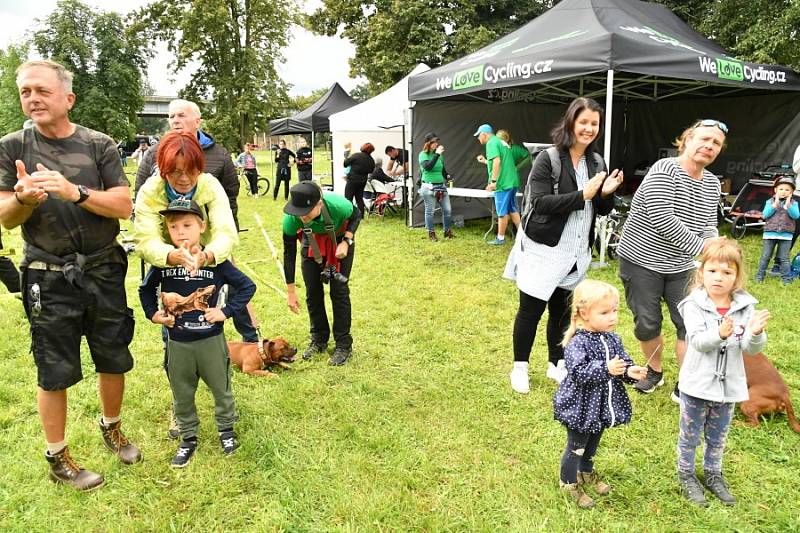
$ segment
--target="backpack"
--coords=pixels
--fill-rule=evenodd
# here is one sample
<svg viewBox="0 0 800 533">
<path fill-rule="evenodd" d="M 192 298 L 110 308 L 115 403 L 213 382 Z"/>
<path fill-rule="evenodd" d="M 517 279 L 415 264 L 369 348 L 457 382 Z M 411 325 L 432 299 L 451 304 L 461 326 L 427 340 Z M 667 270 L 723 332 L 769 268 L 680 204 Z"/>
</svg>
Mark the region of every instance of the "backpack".
<svg viewBox="0 0 800 533">
<path fill-rule="evenodd" d="M 523 231 L 527 231 L 527 227 L 529 220 L 534 213 L 532 194 L 532 182 L 533 168 L 532 168 L 524 190 L 521 206 L 521 227 Z M 552 187 L 552 195 L 558 195 L 561 169 L 561 162 L 559 152 L 557 146 L 550 146 L 545 150 L 550 160 L 551 167 Z M 604 161 L 601 155 L 596 152 L 592 152 L 595 162 L 595 168 L 604 168 Z M 537 154 L 537 158 L 542 156 Z"/>
</svg>

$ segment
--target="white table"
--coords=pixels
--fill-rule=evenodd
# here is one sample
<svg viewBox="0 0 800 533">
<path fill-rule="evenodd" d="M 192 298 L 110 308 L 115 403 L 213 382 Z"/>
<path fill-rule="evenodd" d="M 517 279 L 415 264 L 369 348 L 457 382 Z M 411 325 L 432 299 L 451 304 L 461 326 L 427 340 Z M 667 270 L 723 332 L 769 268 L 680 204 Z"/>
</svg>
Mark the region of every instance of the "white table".
<svg viewBox="0 0 800 533">
<path fill-rule="evenodd" d="M 490 199 L 489 208 L 491 219 L 491 226 L 484 235 L 484 240 L 486 240 L 487 236 L 491 233 L 495 226 L 497 219 L 494 200 L 494 192 L 483 189 L 464 188 L 456 187 L 450 187 L 447 189 L 449 195 L 455 197 L 475 198 L 484 199 Z M 518 192 L 516 196 L 518 199 L 522 197 L 522 193 Z M 512 224 L 512 233 L 514 229 Z"/>
</svg>

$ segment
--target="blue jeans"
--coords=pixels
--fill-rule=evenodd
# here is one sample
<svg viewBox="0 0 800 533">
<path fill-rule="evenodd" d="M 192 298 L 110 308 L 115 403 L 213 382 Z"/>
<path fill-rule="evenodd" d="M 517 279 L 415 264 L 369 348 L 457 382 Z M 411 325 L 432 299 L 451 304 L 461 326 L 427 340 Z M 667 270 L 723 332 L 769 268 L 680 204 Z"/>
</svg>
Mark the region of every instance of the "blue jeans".
<svg viewBox="0 0 800 533">
<path fill-rule="evenodd" d="M 786 284 L 792 280 L 790 269 L 789 254 L 791 247 L 791 240 L 773 239 L 763 239 L 763 249 L 756 276 L 756 280 L 763 280 L 770 260 L 776 247 L 777 247 L 776 263 L 780 264 L 780 270 L 782 279 Z"/>
<path fill-rule="evenodd" d="M 426 229 L 430 232 L 434 231 L 434 223 L 433 218 L 437 203 L 436 196 L 436 192 L 432 189 L 427 188 L 423 185 L 419 190 L 425 204 L 424 216 Z M 441 207 L 443 222 L 443 228 L 445 232 L 449 230 L 451 226 L 451 206 L 449 196 L 445 188 L 442 198 L 438 202 Z"/>
<path fill-rule="evenodd" d="M 705 440 L 705 448 L 703 464 L 704 471 L 717 472 L 722 472 L 722 461 L 726 437 L 732 418 L 735 404 L 731 402 L 722 403 L 705 400 L 681 393 L 679 431 L 677 450 L 677 468 L 679 472 L 695 474 L 695 452 L 700 443 L 702 433 Z"/>
</svg>

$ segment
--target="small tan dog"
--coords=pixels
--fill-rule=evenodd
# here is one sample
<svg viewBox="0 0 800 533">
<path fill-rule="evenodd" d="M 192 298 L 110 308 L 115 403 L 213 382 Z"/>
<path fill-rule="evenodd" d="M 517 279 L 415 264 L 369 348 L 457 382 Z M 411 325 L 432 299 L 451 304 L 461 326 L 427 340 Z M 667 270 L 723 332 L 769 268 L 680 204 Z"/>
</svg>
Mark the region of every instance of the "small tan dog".
<svg viewBox="0 0 800 533">
<path fill-rule="evenodd" d="M 285 369 L 291 368 L 287 363 L 294 361 L 297 349 L 293 347 L 282 336 L 271 340 L 262 339 L 263 354 L 259 352 L 258 343 L 236 342 L 227 342 L 231 361 L 246 374 L 268 377 L 278 377 L 275 373 L 265 369 L 269 366 L 278 366 Z"/>
<path fill-rule="evenodd" d="M 749 400 L 740 403 L 740 410 L 745 417 L 747 425 L 758 428 L 760 415 L 781 412 L 786 413 L 789 425 L 795 432 L 800 432 L 800 424 L 795 417 L 789 393 L 789 389 L 773 364 L 762 352 L 754 355 L 744 354 L 745 369 L 747 380 Z"/>
</svg>

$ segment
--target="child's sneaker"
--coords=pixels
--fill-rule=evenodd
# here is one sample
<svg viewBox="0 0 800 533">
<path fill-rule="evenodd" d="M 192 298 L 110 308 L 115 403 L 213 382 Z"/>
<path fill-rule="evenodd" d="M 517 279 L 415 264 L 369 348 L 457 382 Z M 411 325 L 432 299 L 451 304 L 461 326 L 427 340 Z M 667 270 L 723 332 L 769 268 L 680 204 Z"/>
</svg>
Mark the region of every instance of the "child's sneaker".
<svg viewBox="0 0 800 533">
<path fill-rule="evenodd" d="M 708 505 L 702 486 L 694 473 L 689 473 L 679 472 L 678 475 L 679 484 L 686 499 L 695 504 L 701 506 L 706 506 Z"/>
<path fill-rule="evenodd" d="M 674 389 L 671 394 L 671 400 L 675 403 L 679 405 L 681 404 L 680 393 L 679 384 L 680 383 L 676 382 Z"/>
<path fill-rule="evenodd" d="M 591 509 L 595 504 L 594 500 L 587 495 L 578 483 L 568 484 L 560 481 L 560 489 L 564 492 L 582 509 Z"/>
<path fill-rule="evenodd" d="M 705 479 L 705 486 L 725 505 L 732 506 L 736 504 L 737 500 L 729 491 L 727 484 L 721 472 L 704 471 Z"/>
<path fill-rule="evenodd" d="M 171 461 L 171 466 L 177 468 L 183 468 L 187 466 L 194 454 L 197 446 L 197 441 L 182 441 L 177 450 L 176 453 Z"/>
<path fill-rule="evenodd" d="M 578 472 L 577 477 L 579 486 L 585 489 L 587 487 L 592 489 L 597 494 L 603 496 L 609 494 L 612 490 L 611 486 L 600 479 L 596 472 Z"/>
<path fill-rule="evenodd" d="M 487 242 L 487 244 L 495 246 L 501 246 L 505 244 L 507 240 L 503 239 L 495 238 L 496 239 Z"/>
<path fill-rule="evenodd" d="M 219 437 L 223 452 L 227 456 L 232 455 L 240 445 L 237 439 L 237 436 L 234 430 L 228 430 L 220 433 Z"/>
</svg>

